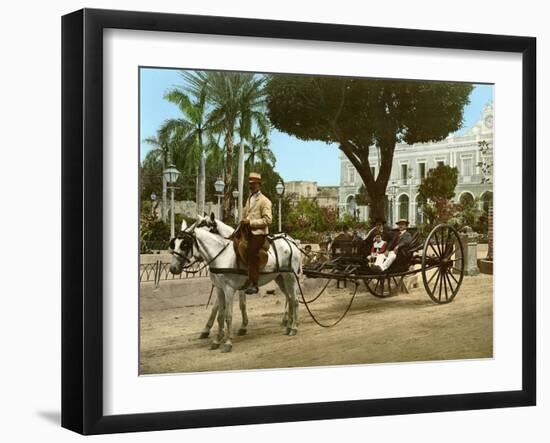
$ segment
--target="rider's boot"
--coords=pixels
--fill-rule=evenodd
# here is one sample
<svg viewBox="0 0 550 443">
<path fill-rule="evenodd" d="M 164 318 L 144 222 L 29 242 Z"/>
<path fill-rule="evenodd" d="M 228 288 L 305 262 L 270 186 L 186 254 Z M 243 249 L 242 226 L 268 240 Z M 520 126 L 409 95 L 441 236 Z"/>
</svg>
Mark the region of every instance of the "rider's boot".
<svg viewBox="0 0 550 443">
<path fill-rule="evenodd" d="M 251 283 L 245 291 L 245 294 L 251 295 L 249 294 L 254 294 L 258 293 L 259 290 L 257 285 L 253 283 Z"/>
</svg>

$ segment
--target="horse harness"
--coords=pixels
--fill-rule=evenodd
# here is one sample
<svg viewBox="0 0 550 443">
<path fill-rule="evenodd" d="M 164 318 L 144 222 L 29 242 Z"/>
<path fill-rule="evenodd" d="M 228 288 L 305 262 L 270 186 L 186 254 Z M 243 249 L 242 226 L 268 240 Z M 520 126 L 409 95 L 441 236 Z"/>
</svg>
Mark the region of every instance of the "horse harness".
<svg viewBox="0 0 550 443">
<path fill-rule="evenodd" d="M 290 243 L 296 244 L 291 238 L 289 241 L 289 237 L 284 233 L 280 234 L 274 235 L 268 235 L 267 238 L 268 242 L 272 245 L 276 261 L 276 267 L 275 271 L 269 272 L 264 272 L 260 271 L 260 274 L 267 274 L 278 273 L 293 272 L 291 266 L 293 255 L 293 251 Z M 284 240 L 288 244 L 290 252 L 289 260 L 289 264 L 287 269 L 281 269 L 280 261 L 277 249 L 274 244 L 278 240 Z M 229 273 L 247 275 L 247 269 L 223 268 L 215 268 L 211 267 L 209 271 L 214 274 L 225 274 Z M 237 260 L 239 260 L 238 253 L 237 255 Z"/>
<path fill-rule="evenodd" d="M 300 248 L 292 238 L 291 240 L 285 232 L 280 234 L 266 236 L 268 241 L 272 245 L 276 261 L 276 270 L 273 272 L 266 272 L 271 273 L 293 272 L 291 266 L 293 254 L 291 243 Z M 188 259 L 175 249 L 175 240 L 178 239 L 182 240 L 182 245 L 188 249 L 194 245 L 200 250 L 200 247 L 195 235 L 185 230 L 178 232 L 177 236 L 170 241 L 171 254 L 187 261 Z M 277 250 L 274 244 L 278 240 L 284 240 L 289 247 L 290 252 L 288 269 L 281 269 L 279 257 Z M 232 242 L 228 242 L 214 257 L 197 270 L 187 270 L 191 267 L 203 260 L 195 260 L 182 268 L 187 273 L 198 273 L 215 261 L 227 248 Z M 209 271 L 215 274 L 228 273 L 245 274 L 248 272 L 244 269 L 224 268 L 216 268 L 211 267 Z"/>
</svg>

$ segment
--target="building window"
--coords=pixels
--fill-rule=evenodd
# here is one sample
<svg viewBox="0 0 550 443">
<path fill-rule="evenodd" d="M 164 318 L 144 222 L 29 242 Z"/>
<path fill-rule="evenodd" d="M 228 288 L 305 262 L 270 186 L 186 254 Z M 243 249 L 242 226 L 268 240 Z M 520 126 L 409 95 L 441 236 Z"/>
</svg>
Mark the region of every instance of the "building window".
<svg viewBox="0 0 550 443">
<path fill-rule="evenodd" d="M 471 157 L 465 157 L 467 158 L 462 158 L 462 175 L 468 177 L 473 175 L 473 158 Z"/>
<path fill-rule="evenodd" d="M 398 204 L 398 213 L 399 219 L 407 219 L 408 221 L 409 215 L 409 197 L 404 194 L 399 197 Z"/>
<path fill-rule="evenodd" d="M 354 167 L 355 166 L 348 166 L 347 171 L 347 182 L 353 184 L 355 183 L 355 175 L 356 171 Z"/>
<path fill-rule="evenodd" d="M 437 160 L 436 162 L 436 166 L 439 167 L 439 166 L 443 166 L 445 165 L 445 161 L 443 160 Z"/>
<path fill-rule="evenodd" d="M 408 167 L 408 165 L 406 164 L 401 164 L 401 178 L 405 184 L 407 183 Z"/>
<path fill-rule="evenodd" d="M 418 162 L 419 177 L 420 179 L 424 179 L 426 175 L 426 163 L 424 162 L 420 162 L 419 164 Z"/>
</svg>

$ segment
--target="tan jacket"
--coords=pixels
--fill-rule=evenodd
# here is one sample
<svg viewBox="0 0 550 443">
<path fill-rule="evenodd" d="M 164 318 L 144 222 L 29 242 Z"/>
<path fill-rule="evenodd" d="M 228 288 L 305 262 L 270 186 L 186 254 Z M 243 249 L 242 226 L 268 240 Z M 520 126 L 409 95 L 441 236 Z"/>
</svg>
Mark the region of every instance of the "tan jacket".
<svg viewBox="0 0 550 443">
<path fill-rule="evenodd" d="M 244 218 L 249 218 L 252 235 L 266 235 L 270 232 L 268 228 L 272 221 L 272 203 L 268 198 L 259 191 L 259 193 L 251 207 L 250 204 L 250 195 L 247 201 L 243 212 Z"/>
</svg>

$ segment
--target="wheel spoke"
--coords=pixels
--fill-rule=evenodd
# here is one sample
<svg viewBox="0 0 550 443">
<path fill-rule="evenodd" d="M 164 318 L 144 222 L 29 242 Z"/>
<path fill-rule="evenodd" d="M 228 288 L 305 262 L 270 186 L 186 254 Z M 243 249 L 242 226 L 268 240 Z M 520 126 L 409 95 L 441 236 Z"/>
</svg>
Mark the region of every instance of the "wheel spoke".
<svg viewBox="0 0 550 443">
<path fill-rule="evenodd" d="M 447 258 L 451 258 L 452 256 L 456 251 L 453 245 L 452 247 L 451 245 L 450 250 L 446 255 Z"/>
<path fill-rule="evenodd" d="M 451 295 L 454 296 L 455 294 L 455 289 L 452 285 L 452 283 L 449 276 L 449 273 L 446 273 L 446 277 L 449 284 L 449 286 L 451 290 Z"/>
<path fill-rule="evenodd" d="M 377 289 L 380 283 L 380 279 L 377 279 L 376 282 L 376 284 L 374 288 L 374 292 L 377 293 Z"/>
<path fill-rule="evenodd" d="M 441 236 L 441 241 L 442 255 L 444 258 L 446 251 L 446 244 L 447 238 L 446 233 L 446 229 L 442 229 Z"/>
<path fill-rule="evenodd" d="M 438 274 L 439 270 L 437 269 L 432 275 L 428 281 L 428 283 L 427 281 L 428 285 L 430 284 L 434 277 Z"/>
<path fill-rule="evenodd" d="M 457 272 L 461 273 L 464 271 L 461 269 L 457 268 L 453 266 L 452 269 L 456 270 Z"/>
<path fill-rule="evenodd" d="M 450 273 L 449 271 L 448 275 L 454 279 L 457 284 L 459 284 L 458 280 L 456 278 L 451 271 Z"/>
<path fill-rule="evenodd" d="M 453 239 L 454 235 L 452 231 L 449 228 L 448 233 L 448 235 L 446 240 L 445 255 L 446 257 L 450 257 L 454 251 L 454 243 Z"/>
<path fill-rule="evenodd" d="M 440 272 L 438 268 L 437 272 L 437 276 L 434 286 L 432 290 L 432 292 L 434 295 L 435 296 L 436 289 L 440 278 Z"/>
<path fill-rule="evenodd" d="M 434 232 L 434 236 L 436 241 L 436 245 L 439 252 L 438 257 L 441 257 L 442 255 L 441 245 L 439 239 L 437 232 L 438 231 Z"/>
<path fill-rule="evenodd" d="M 446 239 L 445 238 L 444 255 L 445 257 L 449 257 L 452 253 L 453 246 L 452 237 L 452 233 L 449 229 Z"/>
<path fill-rule="evenodd" d="M 447 272 L 443 271 L 443 278 L 445 294 L 445 299 L 448 300 L 447 284 L 447 280 L 446 273 Z"/>
<path fill-rule="evenodd" d="M 436 257 L 439 257 L 439 254 L 438 253 L 431 242 L 430 241 L 429 245 L 432 249 L 434 252 Z"/>
<path fill-rule="evenodd" d="M 443 279 L 443 275 L 441 279 L 440 278 L 439 287 L 439 296 L 438 294 L 439 301 L 441 301 L 442 287 Z"/>
</svg>

